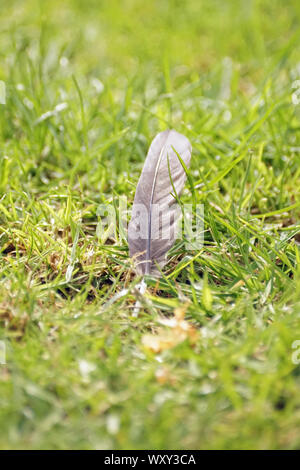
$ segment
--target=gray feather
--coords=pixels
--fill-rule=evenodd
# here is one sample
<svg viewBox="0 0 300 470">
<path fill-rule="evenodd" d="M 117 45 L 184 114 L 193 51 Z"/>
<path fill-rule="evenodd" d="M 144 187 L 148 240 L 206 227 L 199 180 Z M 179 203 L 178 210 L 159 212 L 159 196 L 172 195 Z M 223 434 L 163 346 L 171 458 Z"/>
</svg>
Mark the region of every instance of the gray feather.
<svg viewBox="0 0 300 470">
<path fill-rule="evenodd" d="M 174 196 L 174 188 L 177 195 L 182 192 L 186 179 L 186 175 L 182 165 L 176 153 L 177 152 L 188 169 L 191 157 L 191 145 L 188 139 L 174 130 L 167 130 L 157 135 L 151 143 L 137 187 L 132 210 L 132 217 L 128 227 L 128 238 L 130 254 L 136 264 L 136 269 L 139 274 L 148 274 L 155 275 L 159 273 L 156 263 L 162 267 L 167 263 L 166 254 L 175 242 L 177 225 L 181 212 Z"/>
</svg>

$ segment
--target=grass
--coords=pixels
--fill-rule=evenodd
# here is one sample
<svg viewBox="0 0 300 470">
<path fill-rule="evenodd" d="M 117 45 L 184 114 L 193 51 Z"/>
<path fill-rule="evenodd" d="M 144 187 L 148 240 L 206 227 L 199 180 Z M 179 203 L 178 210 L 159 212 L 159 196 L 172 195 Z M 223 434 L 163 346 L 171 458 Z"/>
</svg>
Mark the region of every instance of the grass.
<svg viewBox="0 0 300 470">
<path fill-rule="evenodd" d="M 190 1 L 104 2 L 71 0 L 50 2 L 5 0 L 0 23 L 0 79 L 6 83 L 6 104 L 0 107 L 0 339 L 6 343 L 7 365 L 0 365 L 0 448 L 25 449 L 295 449 L 300 447 L 300 370 L 293 344 L 300 339 L 300 186 L 299 107 L 293 87 L 300 78 L 299 21 L 300 3 L 292 1 Z M 117 203 L 119 196 L 127 196 L 130 206 L 149 143 L 157 132 L 172 127 L 188 136 L 193 146 L 192 166 L 182 201 L 204 204 L 205 218 L 204 248 L 187 252 L 179 241 L 159 283 L 150 279 L 145 304 L 138 318 L 132 317 L 137 279 L 133 273 L 125 239 L 99 239 L 96 232 L 99 204 Z M 172 335 L 172 327 L 160 325 L 183 308 L 194 337 L 155 354 L 145 343 L 145 335 Z M 126 295 L 117 296 L 126 287 Z"/>
</svg>

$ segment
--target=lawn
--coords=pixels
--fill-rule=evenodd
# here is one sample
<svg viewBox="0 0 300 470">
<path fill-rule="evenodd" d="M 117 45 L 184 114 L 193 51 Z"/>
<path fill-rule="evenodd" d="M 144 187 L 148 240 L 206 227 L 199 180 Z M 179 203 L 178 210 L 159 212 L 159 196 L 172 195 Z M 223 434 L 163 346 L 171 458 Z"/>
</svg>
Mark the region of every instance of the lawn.
<svg viewBox="0 0 300 470">
<path fill-rule="evenodd" d="M 289 0 L 228 0 L 79 1 L 2 0 L 0 27 L 0 78 L 7 102 L 0 105 L 0 340 L 2 345 L 0 371 L 0 449 L 300 449 L 300 53 L 300 2 Z M 139 279 L 134 273 L 126 239 L 118 233 L 107 237 L 99 232 L 99 205 L 114 205 L 119 216 L 119 197 L 127 197 L 130 210 L 147 150 L 156 133 L 172 127 L 188 137 L 193 147 L 191 167 L 182 202 L 204 205 L 204 247 L 188 251 L 180 240 L 175 245 L 160 281 L 149 278 L 139 315 L 133 315 Z M 171 325 L 184 321 L 188 334 L 171 344 L 179 331 Z"/>
</svg>

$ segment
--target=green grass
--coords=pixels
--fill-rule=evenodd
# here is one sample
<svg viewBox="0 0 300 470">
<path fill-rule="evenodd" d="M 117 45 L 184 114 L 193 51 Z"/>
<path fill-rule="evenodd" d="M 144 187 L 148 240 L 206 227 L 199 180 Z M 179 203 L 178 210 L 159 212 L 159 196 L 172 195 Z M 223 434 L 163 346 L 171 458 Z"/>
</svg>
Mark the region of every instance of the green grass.
<svg viewBox="0 0 300 470">
<path fill-rule="evenodd" d="M 300 3 L 296 1 L 138 1 L 29 1 L 5 0 L 0 19 L 0 79 L 6 83 L 6 105 L 0 105 L 0 340 L 6 340 L 7 365 L 0 365 L 0 448 L 53 449 L 71 448 L 138 449 L 295 449 L 300 447 L 300 366 L 292 362 L 292 343 L 300 338 L 300 104 L 292 103 L 293 85 L 300 76 Z M 116 203 L 120 195 L 127 195 L 130 206 L 149 143 L 157 132 L 172 127 L 188 136 L 193 146 L 192 165 L 182 202 L 205 204 L 205 241 L 203 249 L 188 253 L 178 241 L 160 284 L 150 279 L 145 305 L 137 319 L 132 316 L 136 283 L 125 240 L 99 240 L 96 233 L 98 204 Z M 196 342 L 186 341 L 157 354 L 147 350 L 141 338 L 159 331 L 161 317 L 172 318 L 177 307 L 186 304 L 186 320 L 198 330 Z M 122 298 L 115 295 L 125 288 L 129 290 Z"/>
</svg>

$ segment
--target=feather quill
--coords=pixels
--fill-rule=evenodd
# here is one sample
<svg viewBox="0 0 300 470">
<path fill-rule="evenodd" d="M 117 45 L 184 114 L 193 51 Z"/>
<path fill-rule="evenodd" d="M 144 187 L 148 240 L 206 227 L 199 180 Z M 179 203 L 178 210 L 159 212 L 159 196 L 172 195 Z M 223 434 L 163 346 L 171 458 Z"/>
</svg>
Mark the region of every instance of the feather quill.
<svg viewBox="0 0 300 470">
<path fill-rule="evenodd" d="M 135 261 L 137 274 L 159 276 L 158 264 L 161 268 L 167 263 L 166 254 L 175 242 L 177 230 L 177 224 L 181 213 L 173 193 L 179 196 L 183 189 L 186 178 L 186 174 L 178 155 L 188 169 L 191 158 L 191 145 L 188 139 L 174 130 L 168 130 L 158 134 L 151 143 L 136 190 L 132 211 L 132 217 L 128 227 L 128 239 L 130 255 Z"/>
</svg>

